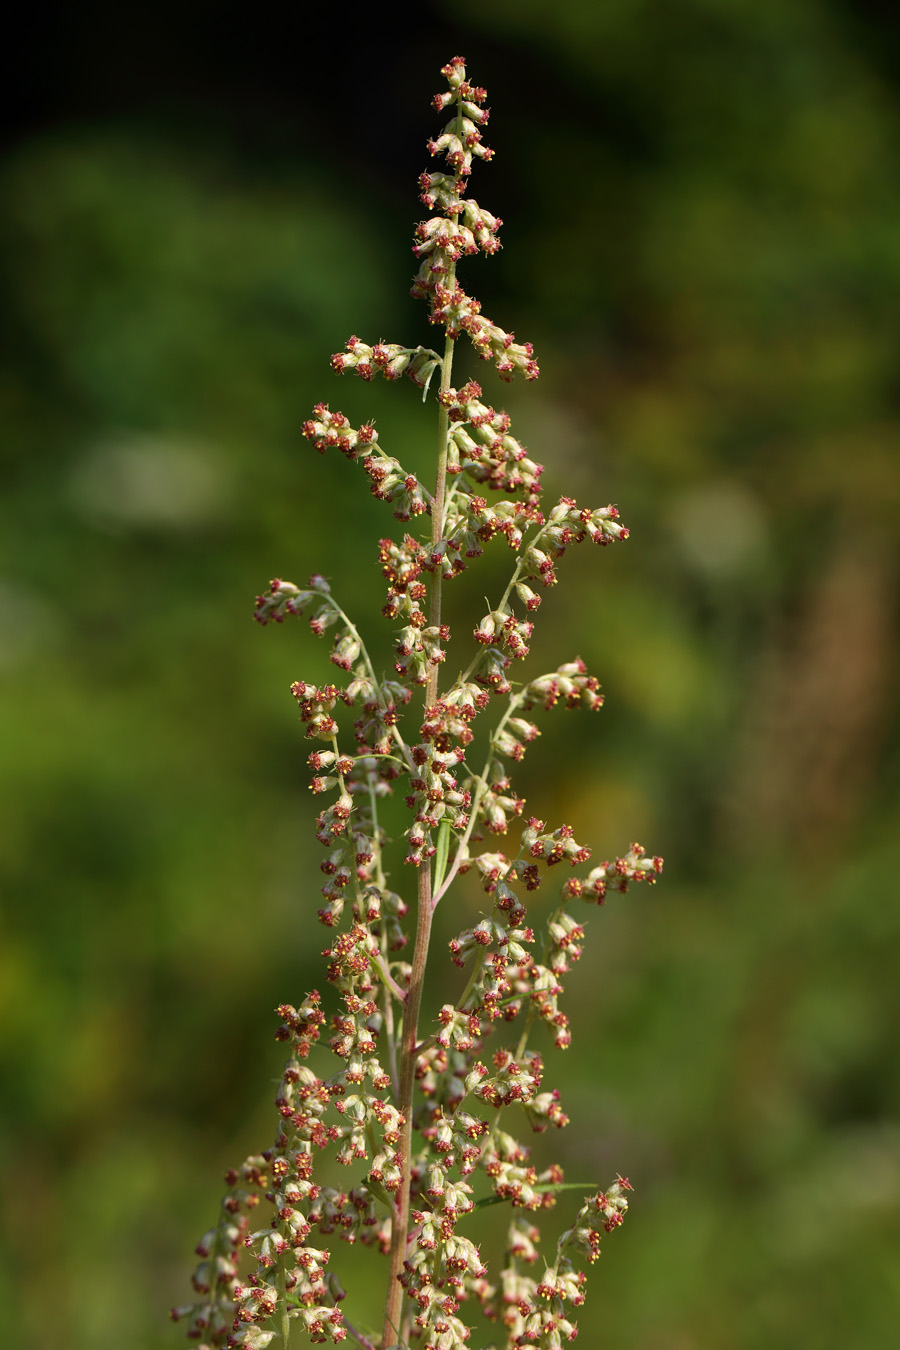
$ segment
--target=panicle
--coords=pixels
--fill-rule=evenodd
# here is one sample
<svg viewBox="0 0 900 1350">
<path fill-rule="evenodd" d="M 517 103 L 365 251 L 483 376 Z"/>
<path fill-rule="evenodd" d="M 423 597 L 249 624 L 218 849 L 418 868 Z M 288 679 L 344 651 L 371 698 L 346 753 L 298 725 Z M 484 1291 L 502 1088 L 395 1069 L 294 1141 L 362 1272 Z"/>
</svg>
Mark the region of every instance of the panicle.
<svg viewBox="0 0 900 1350">
<path fill-rule="evenodd" d="M 321 401 L 301 427 L 308 446 L 360 466 L 370 492 L 404 528 L 377 542 L 377 564 L 388 590 L 381 613 L 393 626 L 393 657 L 373 661 L 364 636 L 318 572 L 302 588 L 279 577 L 256 600 L 255 617 L 261 626 L 303 616 L 316 636 L 328 635 L 334 678 L 294 679 L 291 690 L 303 729 L 320 853 L 316 900 L 326 992 L 279 1005 L 276 1038 L 287 1056 L 275 1091 L 273 1143 L 228 1173 L 218 1220 L 198 1243 L 193 1301 L 172 1311 L 203 1350 L 227 1346 L 262 1350 L 293 1326 L 314 1345 L 352 1337 L 366 1350 L 421 1344 L 424 1350 L 463 1350 L 476 1312 L 504 1326 L 508 1350 L 557 1350 L 578 1331 L 570 1314 L 584 1302 L 584 1271 L 599 1254 L 601 1236 L 622 1224 L 631 1185 L 620 1176 L 603 1192 L 594 1183 L 550 1263 L 542 1261 L 537 1220 L 568 1188 L 558 1163 L 539 1169 L 510 1129 L 516 1119 L 536 1135 L 569 1123 L 535 1042 L 564 1051 L 572 1042 L 564 979 L 583 952 L 586 931 L 568 908 L 578 899 L 602 904 L 609 890 L 657 880 L 663 862 L 635 844 L 621 856 L 590 867 L 591 849 L 575 839 L 572 826 L 530 816 L 512 777 L 554 705 L 597 711 L 605 696 L 580 657 L 536 677 L 525 666 L 542 597 L 568 548 L 587 540 L 603 546 L 629 537 L 615 506 L 584 508 L 568 497 L 542 503 L 542 467 L 513 433 L 509 413 L 488 403 L 478 382 L 452 385 L 453 344 L 465 336 L 503 380 L 539 375 L 532 347 L 491 321 L 457 280 L 457 266 L 476 253 L 496 254 L 502 222 L 467 194 L 474 161 L 488 161 L 486 92 L 469 82 L 463 57 L 455 57 L 441 70 L 447 85 L 432 101 L 445 123 L 427 147 L 441 162 L 418 180 L 427 216 L 414 230 L 415 295 L 427 301 L 429 321 L 445 329 L 445 353 L 352 335 L 331 360 L 332 371 L 394 382 L 406 376 L 427 396 L 434 375 L 441 444 L 433 491 L 384 446 L 372 421 L 353 426 L 346 414 Z M 380 1346 L 344 1319 L 340 1251 L 361 1242 L 388 1258 L 388 1298 Z M 437 1010 L 422 1002 L 432 914 L 458 876 L 470 871 L 481 903 L 447 944 L 458 987 Z M 493 547 L 510 561 L 510 583 L 452 630 L 441 615 L 442 588 Z M 480 1205 L 503 1202 L 511 1211 L 505 1264 L 492 1276 L 476 1240 Z M 531 897 L 560 862 L 565 877 L 542 932 Z M 321 508 L 350 531 L 341 501 Z"/>
</svg>

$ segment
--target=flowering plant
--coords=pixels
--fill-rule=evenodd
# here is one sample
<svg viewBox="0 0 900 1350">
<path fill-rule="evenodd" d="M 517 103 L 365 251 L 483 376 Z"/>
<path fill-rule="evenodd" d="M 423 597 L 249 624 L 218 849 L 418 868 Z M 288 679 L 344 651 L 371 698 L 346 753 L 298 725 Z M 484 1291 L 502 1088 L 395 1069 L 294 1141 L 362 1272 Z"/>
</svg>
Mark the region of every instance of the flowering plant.
<svg viewBox="0 0 900 1350">
<path fill-rule="evenodd" d="M 505 1326 L 506 1344 L 552 1350 L 576 1334 L 570 1312 L 584 1301 L 582 1263 L 596 1260 L 601 1233 L 621 1225 L 631 1187 L 622 1176 L 588 1196 L 548 1262 L 539 1255 L 537 1218 L 567 1185 L 558 1165 L 538 1172 L 511 1128 L 512 1115 L 536 1132 L 568 1123 L 556 1092 L 545 1086 L 543 1056 L 529 1044 L 540 1021 L 548 1025 L 556 1048 L 571 1042 L 567 1018 L 559 1005 L 563 978 L 581 953 L 584 931 L 569 908 L 577 900 L 602 903 L 608 889 L 655 879 L 663 864 L 635 844 L 622 856 L 579 874 L 591 855 L 568 827 L 528 817 L 508 775 L 540 732 L 532 713 L 556 705 L 597 710 L 604 702 L 597 681 L 578 658 L 525 683 L 513 679 L 514 664 L 526 656 L 542 589 L 556 583 L 556 566 L 567 547 L 588 539 L 602 546 L 628 537 L 614 506 L 582 508 L 566 496 L 547 510 L 541 506 L 541 471 L 510 432 L 510 416 L 484 403 L 478 383 L 451 384 L 455 344 L 465 336 L 505 380 L 539 375 L 532 349 L 486 318 L 455 277 L 462 255 L 497 252 L 500 221 L 466 195 L 472 161 L 492 157 L 480 134 L 488 119 L 484 90 L 470 84 L 459 56 L 442 69 L 448 86 L 433 102 L 451 118 L 429 149 L 447 168 L 421 175 L 421 200 L 432 215 L 416 228 L 414 251 L 420 265 L 412 293 L 428 302 L 430 323 L 444 330 L 444 352 L 350 339 L 331 365 L 367 379 L 408 377 L 425 392 L 437 375 L 437 467 L 432 490 L 383 449 L 371 423 L 354 429 L 343 414 L 319 403 L 302 433 L 321 454 L 335 450 L 362 467 L 375 494 L 403 524 L 422 518 L 425 529 L 379 542 L 379 560 L 389 589 L 382 614 L 399 626 L 392 677 L 379 677 L 359 631 L 319 574 L 304 588 L 276 579 L 256 602 L 261 624 L 306 614 L 314 633 L 333 632 L 332 662 L 345 676 L 342 684 L 291 686 L 311 749 L 312 791 L 324 801 L 315 833 L 326 850 L 320 919 L 329 935 L 324 975 L 334 990 L 328 1013 L 318 992 L 278 1009 L 288 1056 L 275 1100 L 279 1120 L 273 1145 L 230 1172 L 218 1222 L 199 1242 L 194 1303 L 174 1310 L 195 1341 L 259 1350 L 279 1335 L 286 1347 L 295 1328 L 315 1343 L 353 1338 L 365 1350 L 420 1343 L 435 1350 L 458 1350 L 470 1336 L 470 1308 Z M 451 634 L 441 612 L 442 587 L 469 566 L 498 534 L 516 555 L 504 593 L 474 627 L 474 651 L 464 669 L 442 683 Z M 422 1017 L 422 1005 L 433 913 L 458 877 L 472 870 L 485 894 L 483 917 L 450 941 L 450 958 L 467 973 L 455 1000 Z M 329 1263 L 332 1238 L 379 1247 L 386 1257 L 386 1299 L 381 1339 L 354 1327 L 340 1308 L 346 1293 Z M 379 818 L 379 803 L 400 785 L 409 811 L 402 861 L 415 881 L 415 901 L 389 884 L 391 842 Z M 479 1207 L 499 1201 L 511 1208 L 505 1265 L 490 1275 L 472 1235 Z M 523 902 L 560 862 L 569 868 L 539 944 Z M 325 1149 L 353 1173 L 346 1191 L 316 1180 L 315 1159 Z M 481 771 L 466 763 L 475 721 L 497 710 Z M 332 1057 L 319 1075 L 308 1060 L 324 1030 Z M 511 1031 L 508 1048 L 485 1049 L 498 1029 Z M 517 841 L 507 854 L 490 845 L 512 829 Z M 338 718 L 353 708 L 352 737 Z"/>
</svg>

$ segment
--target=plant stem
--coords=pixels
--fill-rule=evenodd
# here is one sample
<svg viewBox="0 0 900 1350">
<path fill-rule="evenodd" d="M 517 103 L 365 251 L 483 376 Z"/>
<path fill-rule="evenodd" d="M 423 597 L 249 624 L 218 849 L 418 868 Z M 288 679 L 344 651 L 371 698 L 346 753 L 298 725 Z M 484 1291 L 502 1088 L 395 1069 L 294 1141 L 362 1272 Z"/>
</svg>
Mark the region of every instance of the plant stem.
<svg viewBox="0 0 900 1350">
<path fill-rule="evenodd" d="M 478 780 L 477 785 L 469 811 L 469 821 L 461 838 L 453 861 L 433 899 L 433 908 L 437 905 L 454 880 L 465 856 L 466 848 L 476 822 L 482 798 L 487 789 L 487 778 L 494 755 L 494 740 L 502 731 L 522 700 L 524 694 L 520 691 L 510 697 L 509 704 L 492 735 L 484 768 Z"/>
<path fill-rule="evenodd" d="M 475 956 L 467 983 L 463 992 L 457 1000 L 455 1007 L 457 1012 L 464 1012 L 466 1002 L 476 984 L 479 975 L 483 967 L 484 961 L 484 952 L 479 948 Z M 432 1047 L 437 1041 L 437 1033 L 434 1033 L 418 1046 L 418 1051 L 420 1055 Z"/>
<path fill-rule="evenodd" d="M 413 1100 L 418 1037 L 418 1024 L 432 922 L 431 863 L 427 858 L 418 867 L 417 919 L 414 951 L 409 985 L 404 1007 L 400 1042 L 398 1108 L 404 1119 L 399 1146 L 401 1176 L 392 1219 L 390 1262 L 382 1339 L 382 1350 L 399 1341 L 403 1290 L 399 1280 L 406 1254 L 409 1227 Z M 436 552 L 443 536 L 449 425 L 449 415 L 442 397 L 439 401 L 437 463 L 435 489 L 432 501 L 432 551 Z M 430 589 L 430 625 L 439 629 L 441 621 L 442 567 L 437 564 Z M 444 396 L 451 387 L 455 339 L 447 334 L 442 365 L 440 393 Z M 433 706 L 438 696 L 438 665 L 429 669 L 425 691 L 425 707 Z M 455 267 L 450 264 L 446 284 L 451 290 L 454 284 Z"/>
<path fill-rule="evenodd" d="M 400 1055 L 400 1076 L 398 1107 L 404 1118 L 398 1151 L 401 1158 L 401 1181 L 396 1195 L 391 1236 L 390 1265 L 382 1342 L 382 1350 L 397 1343 L 403 1294 L 399 1279 L 406 1255 L 409 1222 L 413 1100 L 417 1051 L 418 1026 L 432 918 L 430 865 L 425 861 L 418 870 L 418 911 L 414 954 L 402 1025 Z"/>
<path fill-rule="evenodd" d="M 446 487 L 446 471 L 448 448 L 449 417 L 447 408 L 442 398 L 439 402 L 438 450 L 435 488 L 431 507 L 432 519 L 432 553 L 436 552 L 442 540 L 444 523 Z M 436 566 L 430 591 L 430 625 L 436 629 L 441 626 L 442 567 L 440 563 Z M 445 341 L 445 350 L 442 364 L 440 394 L 445 395 L 451 387 L 452 371 L 455 339 L 448 334 Z M 429 670 L 425 696 L 426 709 L 436 703 L 438 692 L 438 666 L 434 665 Z M 452 289 L 455 278 L 455 266 L 448 267 L 447 286 Z"/>
<path fill-rule="evenodd" d="M 386 990 L 397 1000 L 405 1001 L 407 994 L 403 991 L 390 974 L 387 959 L 383 951 L 376 954 L 372 951 L 369 958 L 376 970 Z"/>
<path fill-rule="evenodd" d="M 351 1338 L 364 1350 L 376 1350 L 376 1346 L 372 1340 L 366 1336 L 350 1322 L 346 1315 L 342 1313 L 342 1323 Z"/>
<path fill-rule="evenodd" d="M 393 988 L 383 980 L 382 1004 L 393 1096 L 396 1103 L 398 1089 L 397 1054 L 394 1019 L 394 998 L 403 1003 L 406 994 L 395 983 Z M 369 775 L 368 791 L 373 827 L 373 844 L 375 851 L 375 882 L 381 892 L 387 887 L 383 864 L 383 833 L 380 827 L 378 813 L 378 803 L 371 775 Z M 389 974 L 389 959 L 387 923 L 381 925 L 380 947 L 383 970 Z"/>
<path fill-rule="evenodd" d="M 291 1337 L 291 1330 L 287 1298 L 285 1265 L 287 1257 L 283 1254 L 279 1262 L 277 1280 L 280 1308 L 280 1334 L 284 1350 L 289 1350 Z"/>
<path fill-rule="evenodd" d="M 500 611 L 504 610 L 514 587 L 526 565 L 528 548 L 536 547 L 549 527 L 546 522 L 521 548 L 514 571 L 496 608 Z M 483 659 L 483 651 L 478 650 L 464 673 L 460 678 L 460 682 L 465 683 L 470 679 L 474 671 Z"/>
<path fill-rule="evenodd" d="M 360 650 L 365 666 L 376 692 L 379 705 L 383 712 L 386 708 L 387 702 L 364 642 L 357 628 L 339 604 L 331 596 L 331 603 L 335 612 L 339 615 L 347 629 L 359 644 Z M 397 726 L 393 725 L 390 729 L 392 737 L 410 768 L 413 767 L 409 749 L 402 737 Z"/>
</svg>

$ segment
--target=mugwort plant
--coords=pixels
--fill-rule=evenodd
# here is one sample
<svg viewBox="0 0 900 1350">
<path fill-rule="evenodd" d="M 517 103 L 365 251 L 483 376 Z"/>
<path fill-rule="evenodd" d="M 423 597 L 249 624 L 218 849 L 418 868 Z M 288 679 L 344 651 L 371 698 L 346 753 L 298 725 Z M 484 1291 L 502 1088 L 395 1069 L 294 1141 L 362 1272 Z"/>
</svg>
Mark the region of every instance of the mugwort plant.
<svg viewBox="0 0 900 1350">
<path fill-rule="evenodd" d="M 535 716 L 556 706 L 597 711 L 604 701 L 596 679 L 577 658 L 538 678 L 516 680 L 541 601 L 567 548 L 587 540 L 604 547 L 628 537 L 615 506 L 581 507 L 568 496 L 545 508 L 539 466 L 511 433 L 509 415 L 487 404 L 475 380 L 453 386 L 455 344 L 466 339 L 503 380 L 538 378 L 533 349 L 487 318 L 457 280 L 457 264 L 466 255 L 497 252 L 500 221 L 466 194 L 473 160 L 487 160 L 485 91 L 469 83 L 462 57 L 442 68 L 448 86 L 433 102 L 450 120 L 427 148 L 444 166 L 421 175 L 421 198 L 430 216 L 416 227 L 414 295 L 427 303 L 430 323 L 444 332 L 443 351 L 351 338 L 331 366 L 367 380 L 409 378 L 425 392 L 436 382 L 436 469 L 428 487 L 383 448 L 373 424 L 355 426 L 325 403 L 317 404 L 302 434 L 319 453 L 339 453 L 363 470 L 373 495 L 390 506 L 404 533 L 379 540 L 378 557 L 388 589 L 382 614 L 397 627 L 395 668 L 386 679 L 375 669 L 359 629 L 319 574 L 304 589 L 279 578 L 256 601 L 260 624 L 306 615 L 314 634 L 329 632 L 340 683 L 295 682 L 291 688 L 310 742 L 311 791 L 322 801 L 315 832 L 323 850 L 324 977 L 334 992 L 280 1005 L 278 1036 L 288 1053 L 276 1098 L 275 1142 L 230 1171 L 218 1221 L 197 1246 L 194 1302 L 172 1312 L 205 1347 L 265 1348 L 273 1339 L 352 1340 L 366 1350 L 421 1344 L 429 1350 L 459 1350 L 483 1316 L 507 1346 L 554 1350 L 577 1333 L 571 1315 L 584 1301 L 585 1265 L 598 1258 L 601 1234 L 622 1224 L 631 1187 L 623 1176 L 588 1195 L 549 1256 L 541 1255 L 537 1219 L 569 1188 L 558 1165 L 537 1171 L 519 1134 L 567 1124 L 558 1093 L 545 1083 L 544 1057 L 532 1043 L 541 1022 L 560 1050 L 570 1045 L 568 1018 L 559 1005 L 564 977 L 581 953 L 585 932 L 571 908 L 657 877 L 663 863 L 635 844 L 622 856 L 593 866 L 570 826 L 527 816 L 509 775 L 540 731 Z M 423 1009 L 433 914 L 465 872 L 473 873 L 484 894 L 482 917 L 451 940 L 449 956 L 461 972 L 455 1002 Z M 458 658 L 442 615 L 442 588 L 473 564 L 497 535 L 514 554 L 506 589 L 460 638 Z M 369 1244 L 384 1253 L 386 1294 L 381 1337 L 352 1325 L 341 1309 L 345 1291 L 329 1264 L 335 1242 Z M 501 1201 L 511 1213 L 503 1268 L 488 1270 L 479 1249 L 478 1212 Z M 538 938 L 524 903 L 561 863 L 565 878 Z M 391 840 L 378 816 L 384 797 L 401 793 L 409 814 L 402 841 Z M 348 1173 L 346 1190 L 324 1183 L 316 1160 L 329 1150 Z M 480 719 L 487 750 L 480 768 L 466 761 Z"/>
</svg>

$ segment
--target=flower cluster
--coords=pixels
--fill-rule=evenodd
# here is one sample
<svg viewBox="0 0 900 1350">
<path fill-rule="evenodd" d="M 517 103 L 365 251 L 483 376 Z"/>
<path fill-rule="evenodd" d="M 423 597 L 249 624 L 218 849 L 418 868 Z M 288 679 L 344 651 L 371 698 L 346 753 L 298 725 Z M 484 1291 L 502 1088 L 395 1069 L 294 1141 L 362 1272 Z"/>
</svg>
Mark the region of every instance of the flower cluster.
<svg viewBox="0 0 900 1350">
<path fill-rule="evenodd" d="M 542 1350 L 558 1350 L 562 1342 L 574 1339 L 578 1329 L 570 1319 L 566 1305 L 577 1308 L 584 1302 L 584 1273 L 576 1269 L 573 1258 L 593 1263 L 599 1255 L 601 1230 L 610 1232 L 622 1223 L 628 1204 L 625 1192 L 632 1190 L 628 1179 L 619 1176 L 608 1189 L 589 1198 L 582 1207 L 572 1228 L 566 1231 L 558 1241 L 555 1264 L 545 1268 L 540 1282 L 520 1272 L 522 1265 L 534 1265 L 540 1258 L 536 1244 L 540 1233 L 532 1224 L 517 1219 L 510 1226 L 508 1240 L 508 1264 L 504 1274 L 502 1290 L 503 1318 L 511 1346 L 533 1345 Z"/>
<path fill-rule="evenodd" d="M 430 321 L 444 329 L 444 352 L 350 337 L 333 370 L 395 381 L 405 374 L 424 391 L 437 375 L 438 454 L 433 492 L 383 449 L 372 423 L 353 428 L 343 414 L 319 402 L 301 433 L 320 453 L 335 450 L 364 469 L 371 491 L 410 531 L 378 542 L 377 559 L 388 588 L 382 615 L 394 626 L 395 664 L 388 676 L 375 668 L 360 631 L 317 573 L 304 589 L 278 578 L 257 598 L 255 617 L 263 625 L 305 615 L 314 635 L 330 634 L 335 683 L 296 680 L 291 687 L 307 742 L 311 792 L 319 801 L 315 835 L 324 850 L 319 910 L 327 991 L 280 1007 L 277 1037 L 289 1054 L 277 1089 L 275 1141 L 230 1174 L 218 1223 L 199 1243 L 194 1302 L 173 1311 L 204 1346 L 265 1347 L 277 1334 L 286 1348 L 293 1330 L 315 1343 L 351 1338 L 365 1350 L 383 1350 L 417 1341 L 428 1350 L 461 1350 L 476 1314 L 504 1326 L 507 1346 L 555 1350 L 576 1333 L 571 1311 L 583 1303 L 584 1272 L 627 1209 L 625 1178 L 590 1194 L 538 1280 L 527 1271 L 541 1259 L 535 1218 L 567 1188 L 560 1166 L 537 1167 L 515 1132 L 517 1119 L 534 1135 L 568 1123 L 558 1092 L 546 1083 L 545 1057 L 535 1041 L 563 1051 L 572 1041 L 563 981 L 584 948 L 585 929 L 569 907 L 657 878 L 663 863 L 635 844 L 622 856 L 589 869 L 591 853 L 568 825 L 532 817 L 510 777 L 542 729 L 533 718 L 557 706 L 597 712 L 604 702 L 598 681 L 578 657 L 543 675 L 515 678 L 528 652 L 543 590 L 557 582 L 557 565 L 569 547 L 588 540 L 603 546 L 629 537 L 615 507 L 584 508 L 567 496 L 547 508 L 541 497 L 541 468 L 512 433 L 509 414 L 485 404 L 479 384 L 452 385 L 454 346 L 464 335 L 504 379 L 539 375 L 532 349 L 489 320 L 456 281 L 456 264 L 468 254 L 497 252 L 500 221 L 466 195 L 474 159 L 487 160 L 485 91 L 468 83 L 463 58 L 453 58 L 434 106 L 451 117 L 428 147 L 447 167 L 422 175 L 422 201 L 433 214 L 415 228 L 415 295 L 427 300 Z M 336 1240 L 375 1248 L 386 1256 L 386 1297 L 381 1340 L 353 1326 L 341 1308 L 345 1289 L 332 1264 Z M 454 637 L 441 615 L 442 587 L 475 561 L 497 537 L 513 554 L 510 582 L 478 618 Z M 448 944 L 458 990 L 454 1001 L 428 1008 L 425 974 L 434 909 L 465 872 L 483 908 Z M 477 1210 L 501 1202 L 512 1210 L 505 1263 L 493 1277 L 477 1241 Z M 543 925 L 529 914 L 530 898 L 562 865 L 563 879 Z M 391 840 L 379 816 L 385 796 L 396 793 L 408 812 L 401 840 Z M 345 1190 L 316 1164 L 323 1152 L 353 1177 Z M 480 718 L 486 757 L 479 767 L 468 762 Z"/>
</svg>

